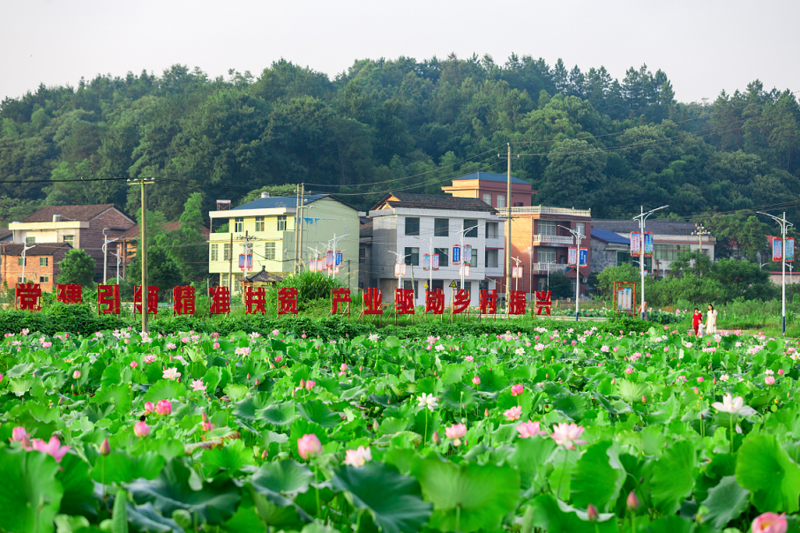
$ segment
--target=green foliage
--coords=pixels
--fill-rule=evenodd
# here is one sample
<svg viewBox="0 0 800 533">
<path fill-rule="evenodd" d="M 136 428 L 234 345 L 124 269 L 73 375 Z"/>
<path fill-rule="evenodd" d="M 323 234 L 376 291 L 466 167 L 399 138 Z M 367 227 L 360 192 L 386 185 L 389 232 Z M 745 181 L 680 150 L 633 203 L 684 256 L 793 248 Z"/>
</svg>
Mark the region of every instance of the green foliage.
<svg viewBox="0 0 800 533">
<path fill-rule="evenodd" d="M 86 251 L 79 249 L 71 249 L 58 264 L 60 271 L 57 282 L 61 284 L 78 284 L 84 287 L 92 287 L 95 273 L 95 261 Z"/>
<path fill-rule="evenodd" d="M 148 246 L 147 255 L 147 272 L 148 284 L 151 286 L 157 286 L 160 290 L 159 295 L 160 299 L 166 299 L 171 292 L 173 287 L 183 284 L 181 272 L 178 266 L 170 256 L 166 248 L 158 246 Z M 141 254 L 137 254 L 128 267 L 128 277 L 133 284 L 141 285 Z"/>
<path fill-rule="evenodd" d="M 549 275 L 549 289 L 551 292 L 551 297 L 557 299 L 574 298 L 575 294 L 574 281 L 561 272 L 554 272 Z"/>
</svg>

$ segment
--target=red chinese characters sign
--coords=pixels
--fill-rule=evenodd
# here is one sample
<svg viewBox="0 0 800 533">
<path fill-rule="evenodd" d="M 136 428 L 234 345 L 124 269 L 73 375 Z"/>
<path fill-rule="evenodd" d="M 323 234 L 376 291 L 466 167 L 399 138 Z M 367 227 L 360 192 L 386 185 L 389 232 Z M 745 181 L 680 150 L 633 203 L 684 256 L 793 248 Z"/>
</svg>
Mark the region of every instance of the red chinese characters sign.
<svg viewBox="0 0 800 533">
<path fill-rule="evenodd" d="M 525 314 L 526 304 L 526 293 L 523 291 L 519 291 L 513 290 L 510 291 L 509 314 L 514 315 L 521 315 Z"/>
<path fill-rule="evenodd" d="M 481 314 L 496 314 L 497 304 L 497 296 L 496 289 L 492 289 L 491 291 L 487 290 L 481 290 L 480 308 Z"/>
<path fill-rule="evenodd" d="M 104 285 L 100 284 L 97 289 L 97 296 L 98 314 L 113 314 L 118 315 L 120 312 L 120 306 L 119 285 Z"/>
<path fill-rule="evenodd" d="M 434 314 L 435 315 L 442 315 L 444 311 L 444 292 L 440 289 L 435 289 L 433 290 L 426 290 L 425 312 Z"/>
<path fill-rule="evenodd" d="M 395 289 L 395 310 L 397 315 L 411 315 L 415 314 L 414 307 L 414 293 L 413 289 Z"/>
<path fill-rule="evenodd" d="M 539 316 L 544 309 L 546 312 L 547 316 L 551 316 L 551 291 L 536 291 L 535 295 L 536 299 L 535 302 L 536 314 Z"/>
<path fill-rule="evenodd" d="M 41 310 L 41 295 L 42 293 L 40 285 L 35 283 L 30 282 L 18 284 L 15 289 L 15 308 L 20 310 L 37 311 Z"/>
<path fill-rule="evenodd" d="M 453 294 L 452 313 L 455 314 L 460 314 L 467 310 L 470 304 L 471 300 L 470 291 L 467 289 L 456 289 Z"/>
<path fill-rule="evenodd" d="M 158 310 L 158 300 L 159 288 L 154 286 L 147 286 L 147 314 L 157 314 Z M 142 286 L 134 286 L 134 313 L 142 314 Z"/>
<path fill-rule="evenodd" d="M 255 288 L 247 285 L 244 290 L 245 314 L 266 314 L 265 304 L 266 302 L 265 293 L 265 289 L 262 287 Z"/>
<path fill-rule="evenodd" d="M 282 287 L 278 291 L 277 295 L 278 297 L 278 315 L 289 314 L 298 314 L 298 305 L 297 296 L 298 292 L 296 288 Z"/>
<path fill-rule="evenodd" d="M 383 315 L 382 302 L 382 293 L 380 289 L 374 288 L 367 288 L 362 292 L 363 302 L 362 315 Z"/>
<path fill-rule="evenodd" d="M 341 314 L 350 315 L 351 294 L 349 289 L 331 289 L 331 314 L 334 315 L 339 314 L 339 304 L 344 304 L 344 310 Z"/>
<path fill-rule="evenodd" d="M 223 286 L 209 287 L 209 314 L 226 314 L 230 313 L 230 292 L 228 287 Z"/>
<path fill-rule="evenodd" d="M 56 286 L 57 302 L 67 304 L 80 304 L 82 301 L 82 287 L 78 284 L 59 284 Z"/>
<path fill-rule="evenodd" d="M 191 286 L 177 286 L 173 288 L 173 310 L 175 315 L 193 315 L 195 312 L 195 289 Z"/>
</svg>

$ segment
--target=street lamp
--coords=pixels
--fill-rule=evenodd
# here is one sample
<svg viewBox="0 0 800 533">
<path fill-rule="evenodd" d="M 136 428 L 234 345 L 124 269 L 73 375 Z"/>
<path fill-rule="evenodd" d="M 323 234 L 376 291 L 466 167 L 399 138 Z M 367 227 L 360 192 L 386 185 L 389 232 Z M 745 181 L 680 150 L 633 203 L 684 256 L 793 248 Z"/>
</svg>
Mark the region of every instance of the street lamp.
<svg viewBox="0 0 800 533">
<path fill-rule="evenodd" d="M 756 212 L 769 217 L 776 221 L 781 226 L 782 244 L 782 324 L 782 332 L 785 337 L 786 313 L 786 304 L 785 281 L 786 259 L 785 247 L 786 241 L 786 234 L 787 228 L 792 227 L 794 224 L 787 222 L 784 211 L 782 219 L 770 214 L 762 212 Z"/>
<path fill-rule="evenodd" d="M 25 277 L 26 261 L 26 254 L 27 250 L 31 249 L 36 246 L 35 244 L 32 246 L 28 246 L 27 244 L 23 244 L 22 257 L 22 277 L 23 283 L 26 283 L 27 281 Z"/>
<path fill-rule="evenodd" d="M 580 230 L 559 225 L 557 226 L 570 232 L 575 239 L 576 245 L 576 317 L 577 322 L 579 319 L 579 295 L 580 273 L 580 248 L 581 242 L 585 237 Z"/>
<path fill-rule="evenodd" d="M 102 246 L 102 250 L 104 255 L 104 263 L 103 280 L 103 284 L 106 284 L 107 278 L 107 256 L 108 252 L 107 249 L 107 245 L 115 241 L 119 240 L 120 237 L 110 240 L 108 238 L 106 232 L 109 228 L 105 227 L 103 230 L 104 242 Z"/>
<path fill-rule="evenodd" d="M 645 320 L 645 288 L 644 275 L 645 236 L 645 220 L 655 212 L 668 207 L 668 205 L 665 205 L 658 208 L 651 210 L 646 213 L 643 211 L 643 207 L 641 207 L 641 213 L 632 219 L 634 220 L 639 219 L 640 227 L 640 261 L 641 283 L 641 306 L 642 320 Z"/>
</svg>

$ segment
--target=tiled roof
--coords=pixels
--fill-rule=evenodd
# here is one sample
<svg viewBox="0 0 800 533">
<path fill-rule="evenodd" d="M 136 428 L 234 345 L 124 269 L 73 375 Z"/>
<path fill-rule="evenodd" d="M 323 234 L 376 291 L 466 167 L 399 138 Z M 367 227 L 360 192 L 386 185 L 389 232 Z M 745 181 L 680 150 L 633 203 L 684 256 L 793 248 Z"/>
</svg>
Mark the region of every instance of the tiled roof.
<svg viewBox="0 0 800 533">
<path fill-rule="evenodd" d="M 99 204 L 95 205 L 81 205 L 59 206 L 47 206 L 40 209 L 21 221 L 25 223 L 52 222 L 54 215 L 61 215 L 61 221 L 89 221 L 101 214 L 109 209 L 114 208 L 114 204 Z"/>
<path fill-rule="evenodd" d="M 383 205 L 388 205 L 393 208 L 409 208 L 439 210 L 451 210 L 474 211 L 489 212 L 494 213 L 495 209 L 481 200 L 474 198 L 468 198 L 454 197 L 447 195 L 432 195 L 405 193 L 394 193 L 389 195 L 379 202 L 373 209 L 374 210 Z"/>
<path fill-rule="evenodd" d="M 623 237 L 612 231 L 606 229 L 596 228 L 592 228 L 591 233 L 591 238 L 596 239 L 608 243 L 630 245 L 630 238 Z"/>
<path fill-rule="evenodd" d="M 64 249 L 65 252 L 73 247 L 67 243 L 41 243 L 36 245 L 32 248 L 27 248 L 26 257 L 31 256 L 52 256 L 58 251 Z M 12 256 L 21 256 L 24 246 L 23 244 L 5 244 L 0 246 L 1 255 Z"/>
<path fill-rule="evenodd" d="M 7 238 L 12 235 L 12 232 L 6 228 L 0 228 L 0 241 Z"/>
<path fill-rule="evenodd" d="M 670 235 L 691 235 L 697 229 L 694 223 L 688 222 L 684 222 L 652 220 L 647 220 L 645 230 L 655 234 Z M 628 233 L 640 230 L 638 221 L 632 220 L 622 220 L 596 219 L 592 221 L 592 234 L 594 235 L 595 228 L 608 230 L 617 233 Z"/>
<path fill-rule="evenodd" d="M 232 209 L 232 211 L 241 210 L 261 209 L 282 208 L 293 208 L 297 206 L 297 197 L 269 197 L 267 198 L 259 198 L 257 199 Z M 330 196 L 325 194 L 320 194 L 318 195 L 308 195 L 304 196 L 304 201 L 303 206 L 325 197 Z"/>
<path fill-rule="evenodd" d="M 138 224 L 129 229 L 121 235 L 119 236 L 119 240 L 135 240 L 139 238 L 140 234 L 140 230 Z M 169 222 L 164 224 L 164 228 L 167 232 L 171 232 L 180 227 L 183 222 Z M 208 239 L 210 232 L 208 228 L 202 226 L 201 234 L 204 238 Z"/>
<path fill-rule="evenodd" d="M 453 181 L 472 180 L 480 179 L 479 180 L 502 182 L 507 182 L 507 174 L 501 174 L 482 172 L 477 172 L 457 178 L 454 178 Z M 519 178 L 517 178 L 512 175 L 511 180 L 512 183 L 518 183 L 530 185 L 530 183 Z"/>
<path fill-rule="evenodd" d="M 276 283 L 282 281 L 284 276 L 279 273 L 273 273 L 267 272 L 262 265 L 262 270 L 247 276 L 245 280 L 249 282 L 253 282 Z"/>
</svg>

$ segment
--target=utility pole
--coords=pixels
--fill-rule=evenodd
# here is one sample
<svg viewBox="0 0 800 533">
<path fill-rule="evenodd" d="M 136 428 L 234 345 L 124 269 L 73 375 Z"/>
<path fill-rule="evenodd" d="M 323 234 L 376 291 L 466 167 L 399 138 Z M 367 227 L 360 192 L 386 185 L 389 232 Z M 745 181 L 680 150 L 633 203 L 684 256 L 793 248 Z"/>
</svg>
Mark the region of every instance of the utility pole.
<svg viewBox="0 0 800 533">
<path fill-rule="evenodd" d="M 141 264 L 141 271 L 142 277 L 141 281 L 142 319 L 142 333 L 149 333 L 147 303 L 147 295 L 148 291 L 147 284 L 147 226 L 146 203 L 146 185 L 150 185 L 154 183 L 154 178 L 142 178 L 138 179 L 128 179 L 129 185 L 140 185 L 141 189 L 141 230 L 140 234 Z"/>
<path fill-rule="evenodd" d="M 640 262 L 641 284 L 641 317 L 643 321 L 646 315 L 645 310 L 645 294 L 644 269 L 645 263 L 644 259 L 645 255 L 645 220 L 655 212 L 668 207 L 668 205 L 665 205 L 649 211 L 645 213 L 642 206 L 640 206 L 641 214 L 633 218 L 634 220 L 639 219 L 640 227 Z"/>
<path fill-rule="evenodd" d="M 232 272 L 233 254 L 233 232 L 231 232 L 230 238 L 229 251 L 228 256 L 229 254 L 229 277 L 228 282 L 229 280 L 228 286 L 230 295 L 232 296 L 233 292 Z"/>
<path fill-rule="evenodd" d="M 300 213 L 300 187 L 299 183 L 296 187 L 296 210 L 295 219 L 294 252 L 294 273 L 297 274 L 299 273 L 299 259 L 301 256 L 299 246 L 299 229 Z"/>
<path fill-rule="evenodd" d="M 37 245 L 29 246 L 26 245 L 28 244 L 23 244 L 22 257 L 22 275 L 23 283 L 28 282 L 25 278 L 26 260 L 26 254 L 27 250 L 31 249 Z"/>
<path fill-rule="evenodd" d="M 299 213 L 300 213 L 298 218 L 299 228 L 297 231 L 299 234 L 299 242 L 298 246 L 299 262 L 299 267 L 298 274 L 302 267 L 303 260 L 302 259 L 303 237 L 303 213 L 305 200 L 304 199 L 304 185 L 302 182 L 300 185 L 300 200 Z"/>
<path fill-rule="evenodd" d="M 693 235 L 697 235 L 699 240 L 699 247 L 698 251 L 702 254 L 702 237 L 711 233 L 705 229 L 702 223 L 695 223 L 696 231 L 692 232 Z"/>
<path fill-rule="evenodd" d="M 784 211 L 782 218 L 763 212 L 758 212 L 756 213 L 768 216 L 777 222 L 781 228 L 782 241 L 781 244 L 782 266 L 782 332 L 785 337 L 786 309 L 786 295 L 785 288 L 786 253 L 785 247 L 786 241 L 786 232 L 788 228 L 793 226 L 794 224 L 787 222 Z"/>
<path fill-rule="evenodd" d="M 506 237 L 506 244 L 504 253 L 505 257 L 505 292 L 506 306 L 507 308 L 510 297 L 511 271 L 511 208 L 512 204 L 511 195 L 511 170 L 512 152 L 510 142 L 507 145 L 507 183 L 506 208 L 507 212 L 505 229 Z M 499 153 L 498 158 L 503 158 Z"/>
<path fill-rule="evenodd" d="M 575 263 L 576 271 L 576 321 L 579 321 L 579 296 L 580 274 L 580 256 L 581 242 L 585 237 L 578 228 L 574 229 L 560 225 L 558 226 L 566 230 L 575 238 L 576 248 L 576 265 Z"/>
<path fill-rule="evenodd" d="M 519 271 L 519 266 L 522 260 L 517 257 L 515 257 L 511 259 L 513 259 L 515 263 L 515 267 L 518 271 L 518 276 L 514 279 L 516 279 L 515 284 L 515 290 L 518 290 L 518 286 L 519 278 L 521 277 L 521 273 Z"/>
<path fill-rule="evenodd" d="M 112 242 L 119 240 L 119 237 L 111 240 L 108 240 L 106 232 L 109 228 L 104 228 L 103 231 L 104 239 L 104 243 L 102 248 L 104 255 L 104 263 L 103 280 L 103 284 L 106 284 L 107 278 L 107 256 L 108 252 L 107 249 L 107 245 Z M 118 271 L 117 273 L 117 279 L 118 277 Z M 111 253 L 115 256 L 116 254 Z"/>
</svg>

